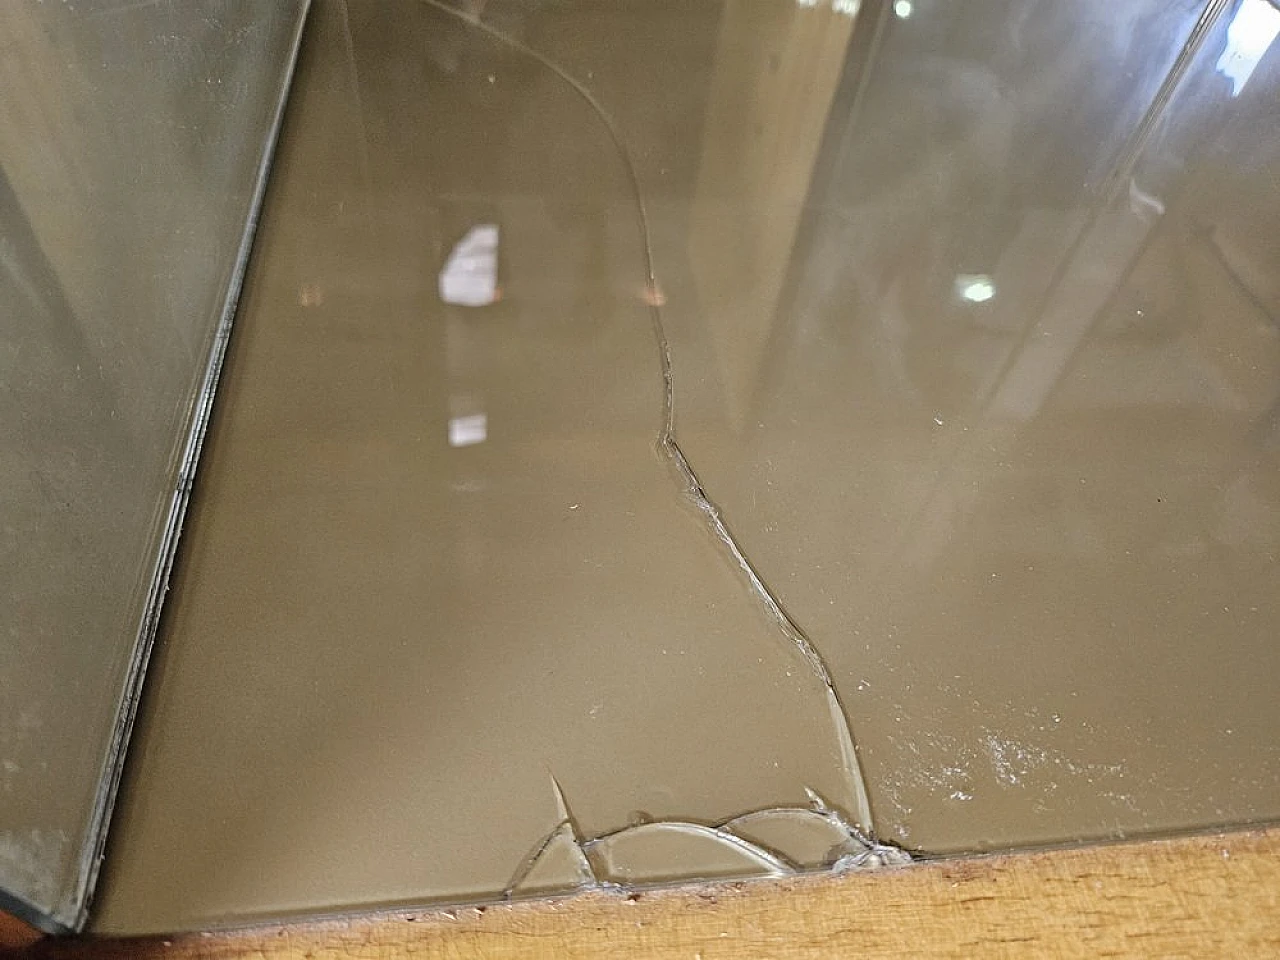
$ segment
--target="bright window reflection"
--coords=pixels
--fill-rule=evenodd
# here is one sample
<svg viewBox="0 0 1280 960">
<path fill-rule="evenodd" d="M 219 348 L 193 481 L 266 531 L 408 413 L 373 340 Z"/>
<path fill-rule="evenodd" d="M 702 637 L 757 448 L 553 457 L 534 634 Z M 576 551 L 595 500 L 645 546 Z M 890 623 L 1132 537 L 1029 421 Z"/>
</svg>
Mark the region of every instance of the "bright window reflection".
<svg viewBox="0 0 1280 960">
<path fill-rule="evenodd" d="M 1232 81 L 1232 97 L 1239 96 L 1252 75 L 1262 57 L 1280 32 L 1280 9 L 1274 6 L 1267 0 L 1244 0 L 1228 28 L 1226 48 L 1216 64 L 1216 69 Z"/>
<path fill-rule="evenodd" d="M 499 238 L 499 226 L 492 224 L 480 224 L 475 226 L 456 244 L 439 276 L 439 296 L 445 303 L 463 306 L 477 307 L 491 304 L 499 298 L 497 277 Z"/>
</svg>

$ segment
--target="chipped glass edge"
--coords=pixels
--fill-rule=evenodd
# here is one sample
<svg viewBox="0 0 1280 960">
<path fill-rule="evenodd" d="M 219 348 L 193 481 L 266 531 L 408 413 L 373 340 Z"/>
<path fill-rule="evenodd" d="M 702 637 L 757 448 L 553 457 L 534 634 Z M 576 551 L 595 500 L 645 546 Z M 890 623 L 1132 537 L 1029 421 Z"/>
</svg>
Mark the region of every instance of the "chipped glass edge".
<svg viewBox="0 0 1280 960">
<path fill-rule="evenodd" d="M 877 841 L 849 821 L 814 790 L 807 788 L 808 807 L 769 807 L 742 813 L 714 824 L 666 819 L 643 821 L 595 837 L 582 836 L 556 779 L 551 777 L 559 821 L 520 864 L 501 895 L 505 901 L 596 889 L 623 891 L 663 885 L 756 878 L 777 878 L 820 872 L 840 873 L 906 865 L 914 860 L 906 850 Z M 695 840 L 727 861 L 722 867 L 698 866 L 696 856 L 686 864 L 673 864 L 668 868 L 646 868 L 641 861 L 647 841 L 660 843 L 663 838 L 692 845 Z M 822 853 L 816 857 L 786 843 L 760 837 L 760 827 L 795 825 L 806 822 L 827 834 Z M 572 865 L 570 873 L 558 882 L 531 884 L 530 879 L 549 858 L 565 848 Z"/>
</svg>

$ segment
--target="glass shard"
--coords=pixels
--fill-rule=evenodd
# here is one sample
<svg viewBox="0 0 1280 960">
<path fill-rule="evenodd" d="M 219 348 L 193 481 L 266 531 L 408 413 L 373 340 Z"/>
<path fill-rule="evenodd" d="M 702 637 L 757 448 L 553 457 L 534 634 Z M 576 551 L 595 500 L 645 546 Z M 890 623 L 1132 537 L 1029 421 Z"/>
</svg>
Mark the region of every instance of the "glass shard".
<svg viewBox="0 0 1280 960">
<path fill-rule="evenodd" d="M 566 892 L 593 885 L 597 882 L 590 863 L 571 825 L 565 821 L 542 844 L 526 867 L 521 870 L 506 891 L 508 896 L 530 896 L 542 894 Z"/>
</svg>

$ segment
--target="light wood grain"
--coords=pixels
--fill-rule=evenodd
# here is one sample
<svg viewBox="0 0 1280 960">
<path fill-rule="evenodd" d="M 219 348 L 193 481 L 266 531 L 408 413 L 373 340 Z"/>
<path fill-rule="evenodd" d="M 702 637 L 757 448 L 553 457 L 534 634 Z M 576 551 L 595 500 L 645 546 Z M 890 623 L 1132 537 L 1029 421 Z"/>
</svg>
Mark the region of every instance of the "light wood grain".
<svg viewBox="0 0 1280 960">
<path fill-rule="evenodd" d="M 400 912 L 350 919 L 151 940 L 43 942 L 25 952 L 27 958 L 124 957 L 380 960 L 409 956 L 442 960 L 635 957 L 716 960 L 720 958 L 1045 956 L 1223 956 L 1249 958 L 1280 955 L 1280 829 L 1236 834 L 929 863 L 877 873 L 705 886 L 640 894 L 588 894 L 567 899 L 445 911 Z"/>
</svg>

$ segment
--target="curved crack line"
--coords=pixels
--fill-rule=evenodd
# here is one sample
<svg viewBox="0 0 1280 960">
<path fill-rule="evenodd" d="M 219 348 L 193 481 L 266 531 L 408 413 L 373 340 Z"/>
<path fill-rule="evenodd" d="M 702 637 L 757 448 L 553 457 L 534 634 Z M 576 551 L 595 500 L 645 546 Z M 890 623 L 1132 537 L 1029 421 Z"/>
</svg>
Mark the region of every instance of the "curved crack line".
<svg viewBox="0 0 1280 960">
<path fill-rule="evenodd" d="M 830 806 L 821 795 L 807 786 L 808 807 L 769 807 L 752 810 L 715 823 L 675 819 L 647 821 L 584 839 L 579 833 L 556 777 L 549 775 L 556 806 L 557 824 L 531 849 L 501 893 L 504 901 L 541 892 L 592 888 L 628 890 L 655 882 L 656 878 L 629 878 L 627 841 L 644 843 L 644 835 L 656 832 L 713 841 L 719 847 L 742 856 L 754 869 L 722 876 L 726 879 L 733 877 L 783 876 L 825 869 L 836 873 L 903 865 L 911 862 L 911 855 L 897 847 L 875 843 L 849 822 L 839 810 Z M 825 838 L 830 843 L 821 861 L 787 844 L 785 838 L 761 839 L 758 827 L 785 822 L 801 814 L 818 818 L 834 832 Z M 563 874 L 540 888 L 521 890 L 555 844 L 567 844 L 577 858 L 573 878 L 567 880 Z M 688 880 L 697 876 L 697 867 L 690 861 Z M 620 862 L 616 848 L 618 842 L 624 843 Z"/>
<path fill-rule="evenodd" d="M 778 854 L 762 845 L 717 827 L 692 821 L 664 820 L 628 826 L 581 843 L 582 849 L 587 852 L 621 838 L 632 837 L 657 830 L 674 830 L 704 837 L 735 851 L 765 870 L 772 876 L 785 876 L 793 874 L 797 871 Z M 615 880 L 609 882 L 620 883 Z"/>
<path fill-rule="evenodd" d="M 718 507 L 710 498 L 675 438 L 674 388 L 670 347 L 657 297 L 652 295 L 658 290 L 648 213 L 638 172 L 626 142 L 609 113 L 586 86 L 540 51 L 482 21 L 478 16 L 448 6 L 443 0 L 420 0 L 427 5 L 468 24 L 544 66 L 579 95 L 602 122 L 626 170 L 638 215 L 651 323 L 658 348 L 663 384 L 663 414 L 657 442 L 658 450 L 676 467 L 685 485 L 686 496 L 700 510 L 713 534 L 722 543 L 758 598 L 787 639 L 795 646 L 826 690 L 831 715 L 852 798 L 854 821 L 874 843 L 876 838 L 870 803 L 846 711 L 824 658 L 765 583 L 729 529 Z"/>
</svg>

